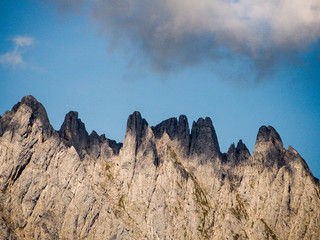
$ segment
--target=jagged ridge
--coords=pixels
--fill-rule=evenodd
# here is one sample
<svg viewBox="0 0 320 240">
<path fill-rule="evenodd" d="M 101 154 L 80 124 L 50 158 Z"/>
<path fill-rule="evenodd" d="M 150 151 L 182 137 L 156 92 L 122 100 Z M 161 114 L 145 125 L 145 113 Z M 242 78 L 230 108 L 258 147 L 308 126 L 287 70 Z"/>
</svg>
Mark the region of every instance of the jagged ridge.
<svg viewBox="0 0 320 240">
<path fill-rule="evenodd" d="M 244 143 L 240 140 L 237 145 L 232 143 L 227 153 L 221 153 L 214 127 L 210 118 L 201 118 L 192 124 L 191 133 L 186 116 L 182 115 L 177 119 L 172 117 L 151 128 L 138 111 L 128 117 L 126 134 L 123 145 L 93 131 L 89 136 L 77 112 L 68 112 L 59 131 L 55 131 L 51 126 L 44 107 L 32 96 L 26 96 L 0 119 L 0 236 L 5 239 L 171 239 L 320 239 L 320 193 L 319 180 L 314 178 L 307 164 L 293 148 L 284 149 L 280 136 L 272 126 L 262 126 L 258 132 L 255 148 L 251 156 Z"/>
</svg>

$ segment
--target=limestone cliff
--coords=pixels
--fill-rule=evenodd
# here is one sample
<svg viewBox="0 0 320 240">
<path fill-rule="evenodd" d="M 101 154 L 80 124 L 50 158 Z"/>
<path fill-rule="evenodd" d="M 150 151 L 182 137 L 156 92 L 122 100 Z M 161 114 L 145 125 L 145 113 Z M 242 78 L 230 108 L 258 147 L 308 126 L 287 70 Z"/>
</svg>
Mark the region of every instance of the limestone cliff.
<svg viewBox="0 0 320 240">
<path fill-rule="evenodd" d="M 221 153 L 214 127 L 210 118 L 200 119 L 192 124 L 191 134 L 186 116 L 166 120 L 154 127 L 150 127 L 138 111 L 128 117 L 126 134 L 123 145 L 94 132 L 89 135 L 76 112 L 69 112 L 59 131 L 55 131 L 51 126 L 44 107 L 31 96 L 26 96 L 0 119 L 0 239 L 316 239 L 320 239 L 320 189 L 319 180 L 314 178 L 305 161 L 292 147 L 285 149 L 278 133 L 270 126 L 262 126 L 259 130 L 255 147 L 252 155 L 241 140 L 237 145 L 232 144 L 227 153 Z"/>
</svg>

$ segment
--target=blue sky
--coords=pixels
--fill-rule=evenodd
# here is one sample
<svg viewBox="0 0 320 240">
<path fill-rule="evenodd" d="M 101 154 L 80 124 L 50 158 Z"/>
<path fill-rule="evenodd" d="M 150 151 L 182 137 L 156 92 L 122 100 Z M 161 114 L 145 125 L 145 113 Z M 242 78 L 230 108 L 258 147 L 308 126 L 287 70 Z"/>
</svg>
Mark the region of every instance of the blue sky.
<svg viewBox="0 0 320 240">
<path fill-rule="evenodd" d="M 125 134 L 127 116 L 137 109 L 152 126 L 170 117 L 177 117 L 181 114 L 187 115 L 190 125 L 200 117 L 211 117 L 217 132 L 221 150 L 226 152 L 230 144 L 242 138 L 252 153 L 258 129 L 262 125 L 272 125 L 279 133 L 286 147 L 293 146 L 307 162 L 316 177 L 320 177 L 320 91 L 320 57 L 319 52 L 320 12 L 312 13 L 301 7 L 294 21 L 286 21 L 291 16 L 287 6 L 264 6 L 262 0 L 258 1 L 263 8 L 256 6 L 249 15 L 242 16 L 250 0 L 238 1 L 226 9 L 222 0 L 197 2 L 192 0 L 185 1 L 189 5 L 181 5 L 181 1 L 173 0 L 174 5 L 164 6 L 157 0 L 153 0 L 151 5 L 144 1 L 133 1 L 131 8 L 114 6 L 114 1 L 106 0 L 98 6 L 89 1 L 76 1 L 71 0 L 41 1 L 0 1 L 0 115 L 9 109 L 25 95 L 32 94 L 44 105 L 54 128 L 59 129 L 67 111 L 76 110 L 90 133 L 94 129 L 100 134 L 105 133 L 107 137 L 122 142 Z M 278 11 L 282 18 L 271 18 L 268 13 L 272 7 Z M 294 0 L 299 7 L 302 0 Z M 210 20 L 212 15 L 219 17 Z M 209 9 L 207 14 L 203 9 Z"/>
</svg>

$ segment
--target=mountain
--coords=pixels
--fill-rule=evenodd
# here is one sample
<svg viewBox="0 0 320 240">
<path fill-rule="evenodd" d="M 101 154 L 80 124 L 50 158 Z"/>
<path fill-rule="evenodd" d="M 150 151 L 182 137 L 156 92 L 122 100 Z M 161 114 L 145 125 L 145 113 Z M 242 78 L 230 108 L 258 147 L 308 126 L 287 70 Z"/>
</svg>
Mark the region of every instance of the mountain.
<svg viewBox="0 0 320 240">
<path fill-rule="evenodd" d="M 262 126 L 258 131 L 256 143 L 252 155 L 241 140 L 236 145 L 232 144 L 227 153 L 221 153 L 215 130 L 210 118 L 201 118 L 193 124 L 190 132 L 187 117 L 183 115 L 178 118 L 170 118 L 151 128 L 138 111 L 129 116 L 124 143 L 118 143 L 94 132 L 89 135 L 77 112 L 68 112 L 59 131 L 54 130 L 49 121 L 45 108 L 33 96 L 26 96 L 11 109 L 3 114 L 0 121 L 0 239 L 220 239 L 320 239 L 320 181 L 314 177 L 303 159 L 293 147 L 285 149 L 279 135 L 273 127 Z"/>
</svg>

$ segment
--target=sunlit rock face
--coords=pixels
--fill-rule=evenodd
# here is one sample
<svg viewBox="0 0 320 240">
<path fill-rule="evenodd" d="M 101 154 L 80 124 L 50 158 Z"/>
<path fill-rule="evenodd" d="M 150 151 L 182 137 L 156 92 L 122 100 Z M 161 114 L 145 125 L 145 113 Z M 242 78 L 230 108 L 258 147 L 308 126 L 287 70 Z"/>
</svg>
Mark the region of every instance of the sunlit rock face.
<svg viewBox="0 0 320 240">
<path fill-rule="evenodd" d="M 0 239 L 316 239 L 320 239 L 320 193 L 319 180 L 314 178 L 306 163 L 293 147 L 284 148 L 280 137 L 274 128 L 263 126 L 259 129 L 254 150 L 252 155 L 241 140 L 236 145 L 232 144 L 227 153 L 221 153 L 214 127 L 210 118 L 201 118 L 192 124 L 191 131 L 186 116 L 182 115 L 178 118 L 170 118 L 151 128 L 138 111 L 129 116 L 124 143 L 118 143 L 94 132 L 88 134 L 77 112 L 69 112 L 59 131 L 55 131 L 51 126 L 44 107 L 32 96 L 26 96 L 0 119 Z"/>
</svg>

